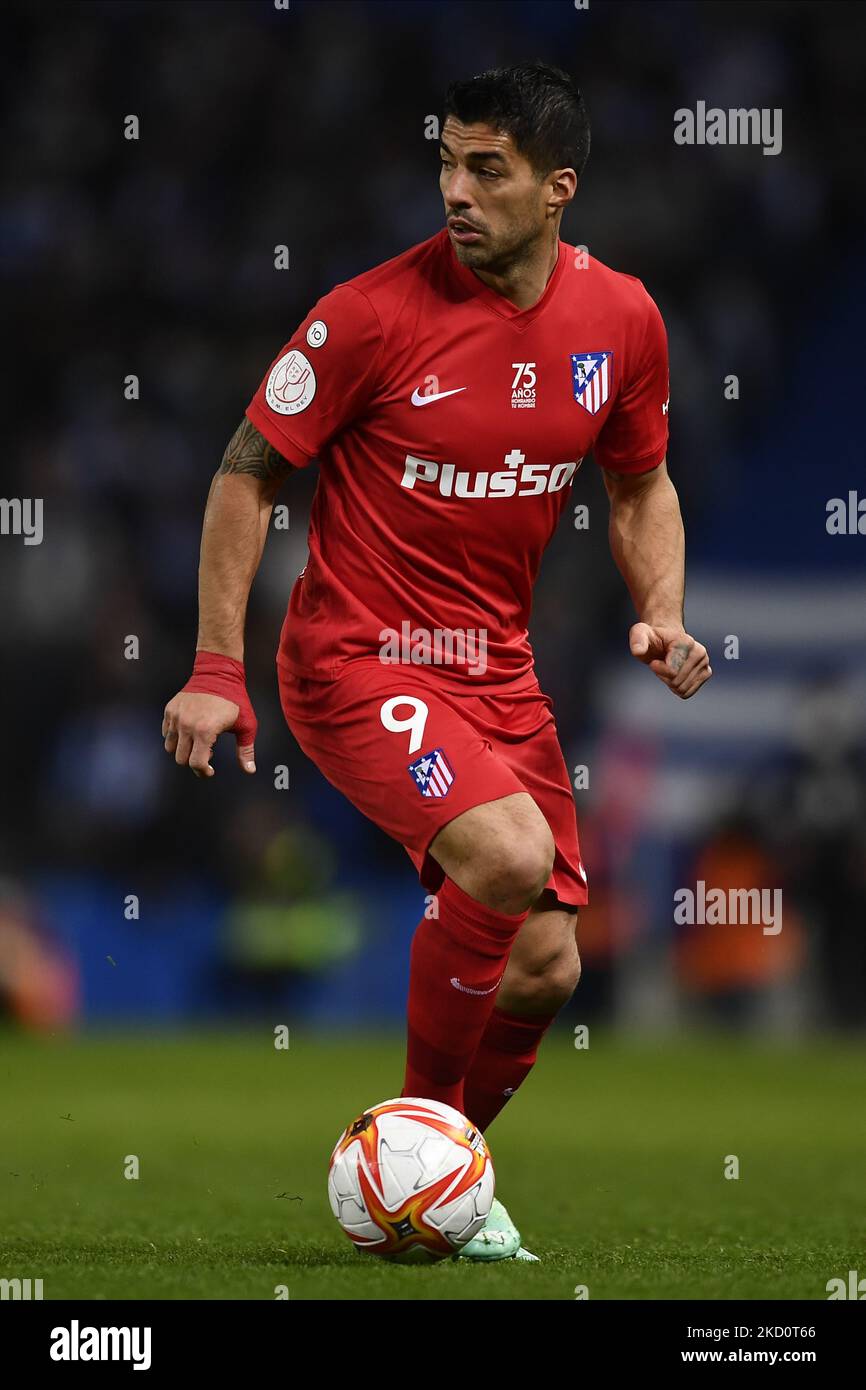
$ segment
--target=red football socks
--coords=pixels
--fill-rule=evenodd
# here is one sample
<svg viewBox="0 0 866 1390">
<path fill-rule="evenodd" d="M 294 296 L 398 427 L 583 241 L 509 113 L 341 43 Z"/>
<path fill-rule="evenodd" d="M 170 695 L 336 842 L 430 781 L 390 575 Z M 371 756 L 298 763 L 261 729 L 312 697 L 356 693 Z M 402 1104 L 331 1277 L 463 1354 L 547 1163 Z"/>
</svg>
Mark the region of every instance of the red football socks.
<svg viewBox="0 0 866 1390">
<path fill-rule="evenodd" d="M 402 1094 L 438 1100 L 464 1112 L 463 1081 L 487 1026 L 513 941 L 529 911 L 512 916 L 492 911 L 463 892 L 452 880 L 446 879 L 437 896 L 439 918 L 423 918 L 416 929 L 411 948 L 408 1017 L 407 1066 Z"/>
<path fill-rule="evenodd" d="M 535 1062 L 541 1040 L 555 1018 L 521 1017 L 494 1008 L 477 1051 L 465 1079 L 463 1111 L 479 1130 L 484 1131 L 499 1113 L 530 1072 Z"/>
</svg>

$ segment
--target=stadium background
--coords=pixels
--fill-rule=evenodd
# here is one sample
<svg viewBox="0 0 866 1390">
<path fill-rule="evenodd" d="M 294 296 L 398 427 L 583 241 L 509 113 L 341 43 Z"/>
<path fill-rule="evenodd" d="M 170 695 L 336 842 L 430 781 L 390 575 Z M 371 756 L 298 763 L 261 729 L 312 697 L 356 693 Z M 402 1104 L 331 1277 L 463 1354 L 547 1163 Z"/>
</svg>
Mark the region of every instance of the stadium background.
<svg viewBox="0 0 866 1390">
<path fill-rule="evenodd" d="M 62 1040 L 97 1031 L 285 1025 L 328 1041 L 384 1030 L 388 1058 L 375 1085 L 397 1090 L 409 941 L 424 902 L 407 857 L 333 792 L 295 746 L 280 715 L 272 660 L 290 586 L 301 567 L 315 469 L 291 478 L 278 500 L 290 507 L 290 529 L 271 533 L 249 611 L 246 669 L 260 724 L 255 780 L 235 773 L 232 740 L 216 754 L 217 779 L 202 784 L 166 758 L 159 734 L 163 705 L 188 677 L 196 633 L 195 579 L 202 510 L 210 478 L 266 366 L 319 294 L 441 227 L 436 145 L 424 132 L 450 78 L 536 56 L 577 72 L 594 129 L 589 165 L 561 235 L 643 280 L 663 311 L 671 346 L 670 468 L 684 507 L 688 549 L 687 627 L 709 646 L 715 678 L 696 700 L 682 705 L 627 656 L 630 603 L 606 548 L 606 501 L 597 471 L 581 469 L 573 500 L 589 504 L 589 530 L 561 527 L 544 563 L 531 626 L 541 684 L 553 696 L 567 765 L 589 767 L 589 789 L 575 791 L 592 894 L 580 928 L 584 978 L 544 1048 L 569 1050 L 575 1025 L 599 1025 L 610 1038 L 691 1037 L 704 1026 L 809 1048 L 850 1033 L 849 1063 L 861 1079 L 866 1008 L 866 537 L 827 534 L 827 501 L 866 487 L 858 409 L 866 286 L 862 171 L 865 14 L 862 6 L 825 3 L 601 3 L 345 3 L 111 3 L 10 4 L 4 21 L 1 273 L 6 312 L 4 496 L 44 498 L 44 543 L 0 537 L 3 787 L 0 845 L 0 1003 L 29 1087 L 45 1081 L 43 1053 L 17 1052 L 27 1034 Z M 708 885 L 783 888 L 785 929 L 675 927 L 672 893 L 703 878 Z M 783 153 L 769 158 L 756 147 L 680 147 L 673 142 L 673 111 L 696 104 L 783 109 Z M 127 115 L 140 117 L 140 139 L 123 139 Z M 288 766 L 290 789 L 275 790 L 273 768 Z M 290 269 L 274 269 L 275 246 L 289 247 Z M 140 400 L 124 399 L 127 375 L 139 376 Z M 139 659 L 124 659 L 127 636 L 139 638 Z M 739 400 L 725 399 L 729 375 L 739 378 Z"/>
</svg>

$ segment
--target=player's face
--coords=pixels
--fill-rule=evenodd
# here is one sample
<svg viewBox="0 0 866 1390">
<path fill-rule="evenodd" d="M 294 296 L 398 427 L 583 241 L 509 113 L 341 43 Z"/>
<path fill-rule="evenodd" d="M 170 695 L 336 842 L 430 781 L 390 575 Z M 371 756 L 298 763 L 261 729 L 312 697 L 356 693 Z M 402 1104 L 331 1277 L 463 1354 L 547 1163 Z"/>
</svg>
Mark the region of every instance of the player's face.
<svg viewBox="0 0 866 1390">
<path fill-rule="evenodd" d="M 528 160 L 517 152 L 511 137 L 483 123 L 463 124 L 449 115 L 444 124 L 440 144 L 441 165 L 440 180 L 449 235 L 459 261 L 475 269 L 502 270 L 522 258 L 541 235 L 549 216 L 550 180 L 538 180 Z"/>
</svg>

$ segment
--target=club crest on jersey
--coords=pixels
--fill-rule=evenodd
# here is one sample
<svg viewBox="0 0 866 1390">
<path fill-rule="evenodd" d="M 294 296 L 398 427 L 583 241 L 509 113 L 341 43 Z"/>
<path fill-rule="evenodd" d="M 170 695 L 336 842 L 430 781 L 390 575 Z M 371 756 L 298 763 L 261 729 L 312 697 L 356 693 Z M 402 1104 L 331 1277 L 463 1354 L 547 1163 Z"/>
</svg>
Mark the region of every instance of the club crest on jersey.
<svg viewBox="0 0 866 1390">
<path fill-rule="evenodd" d="M 271 409 L 280 414 L 292 415 L 305 410 L 315 396 L 317 383 L 315 373 L 310 362 L 303 352 L 296 349 L 288 352 L 275 363 L 268 378 L 265 391 L 266 400 Z"/>
<path fill-rule="evenodd" d="M 612 350 L 571 354 L 570 359 L 571 365 L 574 400 L 594 416 L 607 402 L 610 395 L 612 372 Z"/>
<path fill-rule="evenodd" d="M 407 767 L 423 797 L 443 797 L 447 795 L 453 782 L 454 772 L 440 747 L 422 755 Z"/>
</svg>

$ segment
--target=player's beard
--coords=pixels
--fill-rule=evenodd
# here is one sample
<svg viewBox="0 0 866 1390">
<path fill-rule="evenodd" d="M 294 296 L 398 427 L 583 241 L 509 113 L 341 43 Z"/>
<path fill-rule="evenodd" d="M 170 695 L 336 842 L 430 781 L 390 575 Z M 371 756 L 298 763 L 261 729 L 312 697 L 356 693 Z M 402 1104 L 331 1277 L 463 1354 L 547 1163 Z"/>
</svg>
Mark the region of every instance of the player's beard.
<svg viewBox="0 0 866 1390">
<path fill-rule="evenodd" d="M 543 230 L 535 220 L 511 224 L 508 229 L 495 237 L 487 227 L 482 242 L 466 245 L 452 243 L 458 259 L 463 265 L 475 270 L 482 270 L 493 275 L 507 277 L 525 263 L 533 261 L 538 256 L 543 236 Z"/>
</svg>

